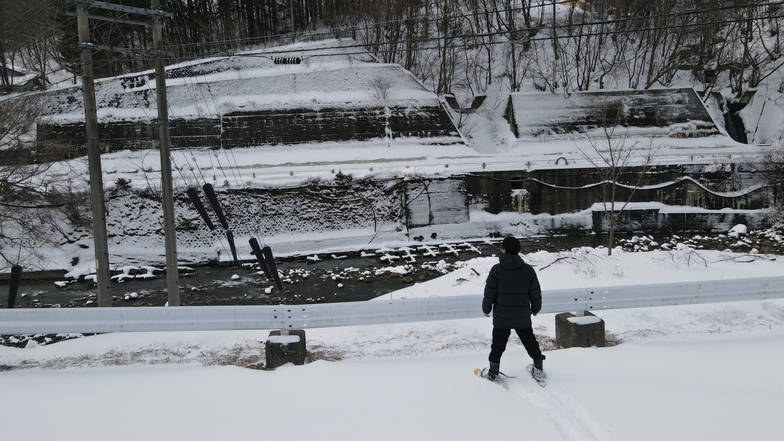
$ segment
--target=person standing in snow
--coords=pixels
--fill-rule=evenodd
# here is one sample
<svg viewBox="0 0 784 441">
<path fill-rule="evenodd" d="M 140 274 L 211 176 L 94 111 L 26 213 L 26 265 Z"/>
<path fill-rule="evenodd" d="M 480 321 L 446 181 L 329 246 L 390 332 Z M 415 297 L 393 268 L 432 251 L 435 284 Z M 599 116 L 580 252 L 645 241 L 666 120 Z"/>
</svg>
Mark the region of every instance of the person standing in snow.
<svg viewBox="0 0 784 441">
<path fill-rule="evenodd" d="M 496 380 L 499 374 L 501 356 L 505 350 L 512 328 L 517 333 L 529 355 L 533 360 L 533 375 L 543 377 L 543 361 L 545 357 L 542 353 L 533 331 L 531 317 L 537 315 L 542 306 L 541 288 L 534 269 L 523 261 L 519 254 L 521 247 L 520 242 L 515 237 L 506 237 L 502 243 L 503 253 L 499 255 L 499 263 L 492 267 L 487 278 L 482 305 L 483 314 L 488 318 L 493 311 L 493 322 L 492 341 L 487 379 Z"/>
</svg>

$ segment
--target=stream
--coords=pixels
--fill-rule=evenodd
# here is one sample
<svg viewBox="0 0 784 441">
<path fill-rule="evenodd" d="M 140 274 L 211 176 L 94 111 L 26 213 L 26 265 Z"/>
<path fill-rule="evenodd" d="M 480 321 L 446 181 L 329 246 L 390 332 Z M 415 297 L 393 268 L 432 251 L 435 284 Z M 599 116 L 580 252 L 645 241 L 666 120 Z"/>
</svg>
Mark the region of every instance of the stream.
<svg viewBox="0 0 784 441">
<path fill-rule="evenodd" d="M 182 306 L 211 305 L 248 305 L 326 303 L 367 300 L 441 276 L 458 268 L 467 260 L 500 253 L 501 237 L 472 241 L 441 243 L 413 243 L 406 247 L 371 249 L 332 254 L 304 255 L 274 259 L 283 283 L 282 291 L 260 270 L 256 262 L 245 262 L 238 268 L 228 264 L 183 267 L 179 270 L 180 302 Z M 757 252 L 784 255 L 784 241 L 781 232 L 757 232 L 747 237 L 725 235 L 682 237 L 619 235 L 615 244 L 628 250 L 671 249 L 680 243 L 698 249 L 732 249 L 737 252 Z M 46 277 L 42 274 L 23 274 L 14 306 L 18 308 L 43 307 L 72 307 L 97 306 L 95 284 L 89 281 Z M 114 276 L 111 288 L 114 306 L 164 306 L 168 299 L 164 266 L 156 267 L 140 267 L 137 274 L 130 273 Z M 522 254 L 543 250 L 557 252 L 583 246 L 595 247 L 606 243 L 607 237 L 594 235 L 564 235 L 521 239 Z M 0 307 L 8 307 L 9 280 L 0 281 Z"/>
<path fill-rule="evenodd" d="M 291 304 L 363 301 L 421 282 L 433 279 L 453 270 L 460 262 L 483 256 L 490 256 L 500 251 L 500 239 L 446 243 L 418 243 L 399 248 L 276 258 L 276 264 L 283 283 L 283 290 L 279 291 L 254 262 L 243 262 L 241 269 L 228 264 L 184 267 L 180 269 L 180 303 L 184 306 L 207 305 L 240 305 Z M 47 278 L 33 274 L 26 274 L 19 286 L 15 304 L 16 308 L 43 307 L 72 307 L 97 306 L 95 284 L 89 281 L 60 278 Z M 167 303 L 166 280 L 164 266 L 160 266 L 154 273 L 137 276 L 123 276 L 121 283 L 114 279 L 111 286 L 114 306 L 161 306 Z M 596 236 L 526 238 L 521 241 L 524 253 L 542 250 L 556 251 L 577 246 L 596 246 L 605 238 Z M 0 281 L 0 307 L 7 307 L 9 280 Z"/>
</svg>

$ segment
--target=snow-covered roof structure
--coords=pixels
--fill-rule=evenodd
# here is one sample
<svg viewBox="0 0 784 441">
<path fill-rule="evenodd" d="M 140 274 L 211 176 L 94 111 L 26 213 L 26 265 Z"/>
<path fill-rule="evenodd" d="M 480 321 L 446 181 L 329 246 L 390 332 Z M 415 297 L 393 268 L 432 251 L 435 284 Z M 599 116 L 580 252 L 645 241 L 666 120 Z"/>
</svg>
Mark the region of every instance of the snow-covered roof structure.
<svg viewBox="0 0 784 441">
<path fill-rule="evenodd" d="M 566 97 L 560 94 L 544 94 L 514 93 L 510 95 L 506 116 L 518 140 L 558 138 L 579 135 L 606 128 L 617 136 L 624 135 L 654 137 L 692 138 L 716 135 L 720 133 L 710 114 L 693 88 L 638 90 L 587 92 L 575 92 Z"/>
<path fill-rule="evenodd" d="M 429 91 L 409 72 L 394 64 L 382 64 L 356 46 L 355 41 L 343 39 L 313 42 L 249 51 L 230 56 L 199 60 L 168 67 L 166 71 L 169 112 L 173 146 L 196 146 L 225 147 L 335 140 L 348 140 L 408 136 L 437 139 L 437 143 L 463 143 L 454 125 L 435 94 Z M 152 124 L 157 112 L 154 70 L 96 81 L 96 98 L 103 141 L 113 140 L 114 147 L 141 138 L 154 138 L 156 131 Z M 44 111 L 53 123 L 52 138 L 61 138 L 68 131 L 79 140 L 83 117 L 83 104 L 81 88 L 73 87 L 49 92 Z"/>
<path fill-rule="evenodd" d="M 15 92 L 21 92 L 37 90 L 43 88 L 43 77 L 41 74 L 14 66 L 13 67 L 6 64 L 3 66 L 9 80 L 10 86 L 10 91 Z"/>
</svg>

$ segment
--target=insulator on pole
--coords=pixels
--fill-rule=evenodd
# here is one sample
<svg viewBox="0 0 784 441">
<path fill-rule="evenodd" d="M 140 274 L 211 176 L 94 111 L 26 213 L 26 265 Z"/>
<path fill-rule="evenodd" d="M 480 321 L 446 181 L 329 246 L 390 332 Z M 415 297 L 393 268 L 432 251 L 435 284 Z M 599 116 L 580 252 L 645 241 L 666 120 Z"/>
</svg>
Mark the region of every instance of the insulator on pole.
<svg viewBox="0 0 784 441">
<path fill-rule="evenodd" d="M 262 250 L 267 264 L 272 275 L 276 285 L 281 292 L 283 291 L 282 283 L 275 264 L 273 255 L 271 250 L 269 246 L 265 246 Z"/>
<path fill-rule="evenodd" d="M 229 230 L 227 221 L 224 215 L 217 197 L 212 185 L 208 183 L 203 185 L 203 189 L 213 209 L 218 217 L 219 221 L 224 229 Z"/>
<path fill-rule="evenodd" d="M 264 253 L 259 245 L 257 238 L 250 238 L 249 241 L 250 246 L 260 265 L 267 278 L 272 279 L 272 276 L 268 267 L 265 261 Z"/>
<path fill-rule="evenodd" d="M 233 258 L 236 267 L 240 267 L 240 265 L 237 254 L 236 247 L 233 234 L 231 231 L 227 230 L 226 232 L 227 238 Z"/>
<path fill-rule="evenodd" d="M 200 198 L 196 189 L 192 187 L 186 190 L 186 193 L 191 201 L 195 207 L 197 211 L 206 224 L 210 230 L 214 230 L 215 226 L 211 220 Z"/>
</svg>

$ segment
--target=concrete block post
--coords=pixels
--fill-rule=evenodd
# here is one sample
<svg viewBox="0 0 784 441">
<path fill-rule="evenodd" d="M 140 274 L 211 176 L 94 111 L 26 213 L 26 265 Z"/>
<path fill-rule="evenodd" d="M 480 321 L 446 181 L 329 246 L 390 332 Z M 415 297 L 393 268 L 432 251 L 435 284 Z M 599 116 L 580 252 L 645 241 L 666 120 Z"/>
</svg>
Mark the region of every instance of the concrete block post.
<svg viewBox="0 0 784 441">
<path fill-rule="evenodd" d="M 304 365 L 306 354 L 306 342 L 304 330 L 288 330 L 288 335 L 281 335 L 281 331 L 275 330 L 270 332 L 268 339 L 265 346 L 266 364 L 266 369 L 274 369 L 285 364 L 290 363 L 297 365 Z"/>
<path fill-rule="evenodd" d="M 571 313 L 561 313 L 556 315 L 556 340 L 563 348 L 578 347 L 606 347 L 605 326 L 604 321 L 600 318 L 585 310 L 584 316 L 576 316 Z"/>
</svg>

